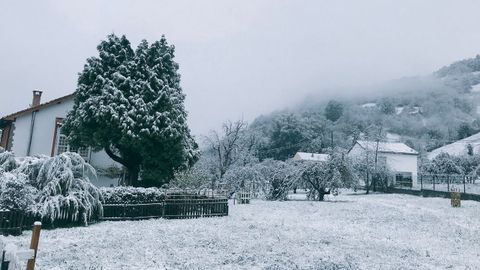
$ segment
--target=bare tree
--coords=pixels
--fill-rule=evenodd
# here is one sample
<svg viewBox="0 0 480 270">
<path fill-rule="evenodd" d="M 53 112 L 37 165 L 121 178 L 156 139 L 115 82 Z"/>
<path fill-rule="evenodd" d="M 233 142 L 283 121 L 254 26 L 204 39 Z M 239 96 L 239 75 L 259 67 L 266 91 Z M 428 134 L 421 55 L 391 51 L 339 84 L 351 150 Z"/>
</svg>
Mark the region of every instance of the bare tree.
<svg viewBox="0 0 480 270">
<path fill-rule="evenodd" d="M 241 155 L 239 155 L 240 149 L 243 143 L 242 138 L 245 132 L 247 125 L 243 120 L 241 120 L 234 122 L 228 121 L 223 124 L 221 132 L 211 131 L 211 135 L 206 138 L 208 149 L 212 156 L 213 161 L 213 165 L 216 171 L 218 179 L 222 178 L 230 167 L 237 162 Z M 212 188 L 214 188 L 214 183 L 212 183 Z"/>
</svg>

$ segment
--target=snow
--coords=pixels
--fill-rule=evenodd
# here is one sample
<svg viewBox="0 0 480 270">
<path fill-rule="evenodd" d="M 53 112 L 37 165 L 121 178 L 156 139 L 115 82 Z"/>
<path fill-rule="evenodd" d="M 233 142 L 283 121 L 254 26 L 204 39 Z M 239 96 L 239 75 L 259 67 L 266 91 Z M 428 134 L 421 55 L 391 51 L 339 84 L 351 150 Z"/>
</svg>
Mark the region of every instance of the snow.
<svg viewBox="0 0 480 270">
<path fill-rule="evenodd" d="M 328 160 L 329 159 L 329 155 L 327 154 L 309 153 L 303 152 L 297 152 L 293 159 L 296 160 L 305 160 L 316 161 L 320 161 L 324 162 Z"/>
<path fill-rule="evenodd" d="M 399 106 L 395 108 L 395 114 L 398 115 L 399 115 L 403 112 L 404 108 L 403 106 Z"/>
<path fill-rule="evenodd" d="M 362 104 L 361 107 L 364 108 L 374 108 L 376 107 L 376 103 L 364 103 L 366 104 Z"/>
<path fill-rule="evenodd" d="M 473 152 L 476 154 L 480 153 L 480 132 L 473 135 L 458 141 L 443 146 L 432 151 L 428 155 L 428 159 L 432 159 L 442 153 L 448 153 L 449 155 L 456 156 L 467 155 L 467 146 L 470 144 L 473 148 Z"/>
<path fill-rule="evenodd" d="M 418 154 L 418 152 L 404 144 L 405 143 L 385 142 L 379 142 L 378 149 L 379 152 L 395 153 L 410 154 Z M 368 141 L 358 140 L 357 142 L 363 149 L 367 149 L 373 152 L 376 148 L 377 142 L 373 141 Z"/>
<path fill-rule="evenodd" d="M 472 85 L 471 88 L 471 92 L 480 92 L 480 84 L 474 84 L 476 85 Z"/>
<path fill-rule="evenodd" d="M 389 194 L 355 195 L 344 194 L 324 202 L 302 201 L 264 201 L 254 200 L 248 205 L 230 205 L 229 217 L 185 220 L 167 220 L 161 219 L 138 221 L 104 222 L 85 227 L 70 228 L 42 231 L 36 269 L 183 269 L 480 269 L 480 236 L 478 222 L 480 214 L 480 202 L 462 201 L 462 208 L 451 208 L 449 199 L 416 197 L 407 195 Z M 20 246 L 27 247 L 32 233 L 25 233 L 21 236 L 4 238 Z"/>
<path fill-rule="evenodd" d="M 401 138 L 401 135 L 394 133 L 387 132 L 386 135 L 386 140 L 389 142 L 399 142 Z"/>
</svg>

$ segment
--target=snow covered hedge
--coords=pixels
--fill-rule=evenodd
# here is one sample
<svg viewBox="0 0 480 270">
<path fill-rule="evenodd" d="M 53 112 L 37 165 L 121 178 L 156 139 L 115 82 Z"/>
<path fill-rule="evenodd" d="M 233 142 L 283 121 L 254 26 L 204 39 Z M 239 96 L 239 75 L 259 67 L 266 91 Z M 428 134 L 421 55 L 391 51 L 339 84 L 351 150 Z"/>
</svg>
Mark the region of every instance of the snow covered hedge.
<svg viewBox="0 0 480 270">
<path fill-rule="evenodd" d="M 157 188 L 126 187 L 117 187 L 109 188 L 105 187 L 100 189 L 104 203 L 109 203 L 114 204 L 118 203 L 133 204 L 138 203 L 159 202 L 165 200 L 165 190 Z"/>
<path fill-rule="evenodd" d="M 76 153 L 64 153 L 55 157 L 39 156 L 16 159 L 11 152 L 0 152 L 0 208 L 15 211 L 21 211 L 28 215 L 40 218 L 47 224 L 55 225 L 59 222 L 63 223 L 76 223 L 80 222 L 85 224 L 90 220 L 94 219 L 102 214 L 101 193 L 90 181 L 89 177 L 95 174 L 95 170 Z"/>
</svg>

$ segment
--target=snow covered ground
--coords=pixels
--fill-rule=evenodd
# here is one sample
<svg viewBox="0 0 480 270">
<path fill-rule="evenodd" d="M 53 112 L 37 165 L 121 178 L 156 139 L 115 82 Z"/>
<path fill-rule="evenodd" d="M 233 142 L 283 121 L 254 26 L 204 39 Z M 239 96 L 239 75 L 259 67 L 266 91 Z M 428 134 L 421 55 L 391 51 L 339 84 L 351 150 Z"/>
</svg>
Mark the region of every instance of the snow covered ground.
<svg viewBox="0 0 480 270">
<path fill-rule="evenodd" d="M 425 198 L 406 195 L 390 194 L 352 195 L 345 194 L 334 198 L 327 202 L 297 201 L 275 202 L 254 200 L 250 205 L 230 205 L 229 217 L 188 220 L 167 220 L 161 219 L 140 221 L 103 222 L 87 227 L 48 230 L 42 231 L 37 264 L 39 270 L 66 269 L 480 269 L 480 202 L 462 201 L 462 208 L 451 208 L 449 199 Z M 26 231 L 21 237 L 6 237 L 18 245 L 28 245 L 31 234 Z"/>
</svg>

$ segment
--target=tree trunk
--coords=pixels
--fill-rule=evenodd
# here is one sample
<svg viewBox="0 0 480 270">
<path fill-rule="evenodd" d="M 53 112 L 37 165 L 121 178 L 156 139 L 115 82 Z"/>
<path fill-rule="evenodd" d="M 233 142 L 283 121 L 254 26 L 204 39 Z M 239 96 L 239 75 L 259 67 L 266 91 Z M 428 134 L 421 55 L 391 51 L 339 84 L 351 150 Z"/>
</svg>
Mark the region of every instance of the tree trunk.
<svg viewBox="0 0 480 270">
<path fill-rule="evenodd" d="M 323 191 L 318 191 L 318 201 L 324 201 L 325 192 L 322 190 Z"/>
<path fill-rule="evenodd" d="M 110 145 L 105 145 L 104 149 L 108 156 L 113 160 L 121 164 L 126 168 L 127 168 L 127 174 L 126 183 L 125 183 L 127 186 L 138 185 L 138 180 L 140 169 L 139 167 L 141 163 L 138 163 L 132 164 L 132 162 L 128 162 L 129 160 L 115 154 Z M 130 159 L 130 161 L 134 160 L 136 159 Z"/>
<path fill-rule="evenodd" d="M 126 181 L 126 185 L 128 186 L 132 186 L 137 187 L 139 183 L 138 184 L 139 172 L 140 171 L 138 167 L 134 167 L 128 168 L 127 166 L 128 173 Z"/>
</svg>

